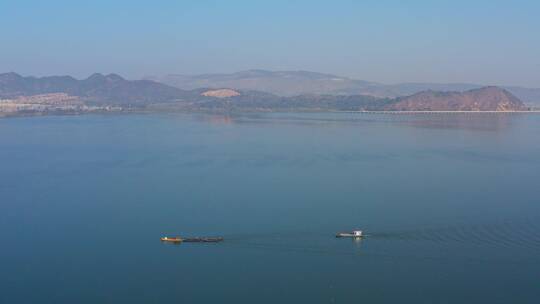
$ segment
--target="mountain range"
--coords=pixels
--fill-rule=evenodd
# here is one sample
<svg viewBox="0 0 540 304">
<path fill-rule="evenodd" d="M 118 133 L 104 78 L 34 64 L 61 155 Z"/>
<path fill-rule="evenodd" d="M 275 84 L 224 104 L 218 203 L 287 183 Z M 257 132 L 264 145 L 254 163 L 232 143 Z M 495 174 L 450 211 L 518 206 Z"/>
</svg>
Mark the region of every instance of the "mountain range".
<svg viewBox="0 0 540 304">
<path fill-rule="evenodd" d="M 199 88 L 232 88 L 240 90 L 248 90 L 259 91 L 287 97 L 307 94 L 324 95 L 367 95 L 385 98 L 392 98 L 410 95 L 429 90 L 438 91 L 451 91 L 462 92 L 485 87 L 485 85 L 462 83 L 451 83 L 447 84 L 437 83 L 416 83 L 384 84 L 328 74 L 305 71 L 282 71 L 248 70 L 239 72 L 226 74 L 213 74 L 185 75 L 173 74 L 157 77 L 145 77 L 145 79 L 152 80 L 173 86 L 182 89 L 189 90 Z M 531 106 L 540 106 L 540 88 L 528 88 L 513 86 L 500 86 Z"/>
<path fill-rule="evenodd" d="M 11 98 L 21 96 L 26 96 L 51 93 L 65 93 L 70 95 L 79 97 L 86 102 L 104 104 L 121 104 L 144 105 L 150 103 L 155 103 L 166 102 L 191 97 L 189 92 L 163 84 L 148 80 L 127 80 L 116 74 L 111 74 L 105 75 L 96 73 L 83 80 L 78 80 L 70 76 L 24 77 L 16 73 L 11 72 L 9 73 L 0 74 L 0 98 Z"/>
<path fill-rule="evenodd" d="M 527 106 L 507 90 L 496 87 L 477 88 L 463 92 L 458 91 L 446 92 L 428 90 L 405 96 L 396 97 L 390 96 L 381 97 L 382 94 L 330 94 L 325 92 L 330 90 L 332 81 L 361 84 L 368 88 L 370 83 L 353 80 L 329 80 L 330 75 L 307 72 L 270 72 L 257 70 L 245 72 L 241 82 L 245 85 L 241 88 L 233 87 L 234 83 L 206 82 L 183 89 L 148 79 L 142 80 L 127 80 L 116 74 L 94 74 L 85 79 L 79 80 L 70 76 L 26 77 L 12 72 L 0 74 L 0 112 L 15 114 L 21 109 L 25 112 L 61 112 L 67 109 L 72 112 L 101 109 L 129 109 L 171 111 L 334 111 L 518 111 L 528 110 Z M 264 74 L 276 81 L 269 80 L 268 86 L 285 86 L 286 95 L 248 89 L 250 84 L 258 88 L 265 85 Z M 296 90 L 310 92 L 291 96 L 297 83 L 302 82 L 302 86 Z M 341 85 L 341 90 L 345 90 L 350 85 Z M 226 87 L 212 88 L 219 85 L 231 85 Z M 214 76 L 221 80 L 226 76 Z M 213 78 L 205 75 L 204 79 Z M 311 83 L 308 79 L 315 79 Z"/>
</svg>

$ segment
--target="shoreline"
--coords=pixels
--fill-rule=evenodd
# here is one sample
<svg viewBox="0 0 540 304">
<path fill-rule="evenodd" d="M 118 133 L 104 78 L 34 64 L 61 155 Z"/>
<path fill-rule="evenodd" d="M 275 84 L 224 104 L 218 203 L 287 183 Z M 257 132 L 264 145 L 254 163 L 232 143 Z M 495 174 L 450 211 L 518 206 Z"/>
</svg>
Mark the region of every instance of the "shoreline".
<svg viewBox="0 0 540 304">
<path fill-rule="evenodd" d="M 108 115 L 120 114 L 124 115 L 135 114 L 172 114 L 176 113 L 193 114 L 208 114 L 221 115 L 228 114 L 281 113 L 339 113 L 385 115 L 415 115 L 428 114 L 433 115 L 456 114 L 471 114 L 476 115 L 497 114 L 501 115 L 518 114 L 540 114 L 540 110 L 516 111 L 361 111 L 321 110 L 308 110 L 306 109 L 294 111 L 272 111 L 274 110 L 264 111 L 259 110 L 251 111 L 217 111 L 189 110 L 177 110 L 169 111 L 141 109 L 123 109 L 125 110 L 113 111 L 102 111 L 80 112 L 39 112 L 31 113 L 27 112 L 23 113 L 0 113 L 0 119 L 27 117 L 61 116 L 77 116 L 97 114 Z"/>
<path fill-rule="evenodd" d="M 417 114 L 540 114 L 540 110 L 529 110 L 527 111 L 334 111 L 332 112 L 345 113 L 356 113 L 377 114 L 408 114 L 412 115 Z"/>
</svg>

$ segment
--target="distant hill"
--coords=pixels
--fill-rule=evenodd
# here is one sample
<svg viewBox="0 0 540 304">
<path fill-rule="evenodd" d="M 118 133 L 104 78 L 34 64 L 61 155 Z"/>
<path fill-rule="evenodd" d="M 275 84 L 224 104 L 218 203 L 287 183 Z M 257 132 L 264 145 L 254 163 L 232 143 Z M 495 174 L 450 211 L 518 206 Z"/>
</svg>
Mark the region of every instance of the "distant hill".
<svg viewBox="0 0 540 304">
<path fill-rule="evenodd" d="M 360 93 L 354 88 L 365 88 L 369 87 L 371 83 L 364 81 L 351 79 L 328 74 L 304 71 L 282 71 L 249 70 L 228 74 L 176 75 L 168 75 L 161 77 L 146 77 L 148 79 L 160 82 L 183 89 L 210 88 L 231 88 L 240 90 L 259 91 L 270 93 L 281 96 L 291 96 L 307 94 L 322 94 L 351 95 Z"/>
<path fill-rule="evenodd" d="M 131 104 L 138 105 L 150 103 L 167 102 L 189 98 L 191 97 L 191 93 L 174 87 L 148 80 L 127 80 L 118 75 L 114 74 L 104 75 L 96 73 L 83 80 L 78 80 L 70 76 L 28 77 L 24 77 L 15 73 L 5 73 L 0 75 L 0 98 L 10 98 L 14 97 L 53 93 L 65 93 L 73 96 L 77 96 L 88 102 L 104 104 Z"/>
<path fill-rule="evenodd" d="M 424 91 L 456 92 L 464 92 L 470 90 L 484 88 L 484 85 L 461 83 L 442 84 L 440 83 L 401 83 L 403 84 L 387 85 L 382 85 L 379 87 L 372 88 L 374 94 L 377 95 L 392 96 L 396 97 L 412 95 Z M 500 88 L 504 89 L 530 106 L 540 106 L 540 88 L 528 88 L 513 86 L 501 86 Z M 369 91 L 364 92 L 369 94 Z"/>
<path fill-rule="evenodd" d="M 406 97 L 398 98 L 390 104 L 384 107 L 385 110 L 404 111 L 522 111 L 528 109 L 525 104 L 506 90 L 496 87 L 484 87 L 486 88 L 475 89 L 464 92 L 442 92 L 428 91 L 422 92 Z"/>
<path fill-rule="evenodd" d="M 230 89 L 212 89 L 214 90 L 209 90 L 202 93 L 200 94 L 203 96 L 209 97 L 224 98 L 238 96 L 242 95 L 241 94 L 240 92 Z"/>
<path fill-rule="evenodd" d="M 419 83 L 383 84 L 327 74 L 304 71 L 282 71 L 249 70 L 229 74 L 169 75 L 161 77 L 146 77 L 148 79 L 167 84 L 181 89 L 190 90 L 200 88 L 227 88 L 252 91 L 260 91 L 286 97 L 301 95 L 369 95 L 384 98 L 391 98 L 410 95 L 427 90 L 442 91 L 457 91 L 461 92 L 484 87 L 483 85 L 462 83 L 443 84 L 437 83 Z M 527 88 L 512 86 L 502 86 L 508 91 L 530 105 L 540 106 L 540 88 Z"/>
</svg>

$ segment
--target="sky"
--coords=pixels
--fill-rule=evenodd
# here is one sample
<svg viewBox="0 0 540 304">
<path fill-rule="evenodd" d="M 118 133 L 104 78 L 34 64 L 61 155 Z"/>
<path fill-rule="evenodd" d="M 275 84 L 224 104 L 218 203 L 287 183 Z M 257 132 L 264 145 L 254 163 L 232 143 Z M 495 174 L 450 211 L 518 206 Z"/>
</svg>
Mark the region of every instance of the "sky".
<svg viewBox="0 0 540 304">
<path fill-rule="evenodd" d="M 68 75 L 84 78 L 95 72 L 119 74 L 134 79 L 150 75 L 216 73 L 225 73 L 251 69 L 316 71 L 383 83 L 418 82 L 463 82 L 496 85 L 513 85 L 540 87 L 540 2 L 535 0 L 467 0 L 394 1 L 388 0 L 303 0 L 263 0 L 132 1 L 76 1 L 0 0 L 0 72 L 14 71 L 24 75 Z"/>
</svg>

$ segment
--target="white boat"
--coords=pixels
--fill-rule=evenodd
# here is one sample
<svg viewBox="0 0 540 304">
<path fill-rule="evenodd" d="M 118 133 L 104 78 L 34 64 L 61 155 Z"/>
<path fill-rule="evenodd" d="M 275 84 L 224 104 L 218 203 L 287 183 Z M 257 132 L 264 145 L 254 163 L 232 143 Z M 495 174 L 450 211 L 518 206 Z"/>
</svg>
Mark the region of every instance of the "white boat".
<svg viewBox="0 0 540 304">
<path fill-rule="evenodd" d="M 336 234 L 337 239 L 338 238 L 345 237 L 355 238 L 359 238 L 363 237 L 363 234 L 361 230 L 354 230 L 356 231 L 348 232 L 344 232 Z"/>
</svg>

